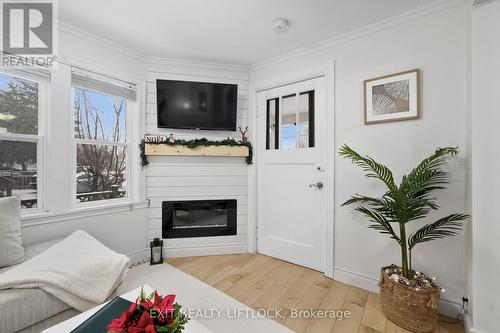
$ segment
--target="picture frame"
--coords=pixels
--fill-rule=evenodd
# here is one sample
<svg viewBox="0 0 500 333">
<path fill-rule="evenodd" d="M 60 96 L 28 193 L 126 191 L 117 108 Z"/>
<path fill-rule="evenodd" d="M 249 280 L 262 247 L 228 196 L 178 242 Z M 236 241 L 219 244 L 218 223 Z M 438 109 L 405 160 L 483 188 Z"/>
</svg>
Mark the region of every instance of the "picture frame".
<svg viewBox="0 0 500 333">
<path fill-rule="evenodd" d="M 364 82 L 364 121 L 365 125 L 390 122 L 398 121 L 419 119 L 421 117 L 420 108 L 420 69 L 414 69 L 366 80 Z"/>
</svg>

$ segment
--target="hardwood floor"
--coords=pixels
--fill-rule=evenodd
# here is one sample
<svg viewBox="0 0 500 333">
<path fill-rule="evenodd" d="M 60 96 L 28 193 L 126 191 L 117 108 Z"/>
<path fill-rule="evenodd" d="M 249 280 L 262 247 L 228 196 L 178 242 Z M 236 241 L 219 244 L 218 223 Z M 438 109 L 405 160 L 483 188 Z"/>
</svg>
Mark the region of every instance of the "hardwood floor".
<svg viewBox="0 0 500 333">
<path fill-rule="evenodd" d="M 381 309 L 378 295 L 325 277 L 322 273 L 273 258 L 257 254 L 228 255 L 195 257 L 168 259 L 168 263 L 206 283 L 211 285 L 252 308 L 281 309 L 282 318 L 275 319 L 295 332 L 318 333 L 324 332 L 345 333 L 405 333 L 409 331 L 399 327 L 386 319 Z M 350 311 L 350 318 L 341 320 L 329 319 L 292 318 L 290 309 L 313 309 Z M 441 321 L 438 327 L 434 333 L 464 333 L 462 324 L 450 324 Z M 442 321 L 452 321 L 452 319 L 443 317 Z"/>
</svg>

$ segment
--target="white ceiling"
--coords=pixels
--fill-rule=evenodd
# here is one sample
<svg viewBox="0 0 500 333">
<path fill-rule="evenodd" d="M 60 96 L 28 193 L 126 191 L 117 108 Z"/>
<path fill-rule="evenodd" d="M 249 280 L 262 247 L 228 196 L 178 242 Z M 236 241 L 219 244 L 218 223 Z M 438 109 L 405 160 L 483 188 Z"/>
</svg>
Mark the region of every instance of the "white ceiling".
<svg viewBox="0 0 500 333">
<path fill-rule="evenodd" d="M 103 37 L 146 56 L 178 58 L 218 62 L 230 64 L 249 65 L 299 49 L 313 46 L 323 41 L 436 1 L 437 0 L 155 0 L 58 0 L 60 20 L 86 31 Z M 273 29 L 273 22 L 278 16 L 290 20 L 290 30 L 285 34 L 276 34 Z"/>
</svg>

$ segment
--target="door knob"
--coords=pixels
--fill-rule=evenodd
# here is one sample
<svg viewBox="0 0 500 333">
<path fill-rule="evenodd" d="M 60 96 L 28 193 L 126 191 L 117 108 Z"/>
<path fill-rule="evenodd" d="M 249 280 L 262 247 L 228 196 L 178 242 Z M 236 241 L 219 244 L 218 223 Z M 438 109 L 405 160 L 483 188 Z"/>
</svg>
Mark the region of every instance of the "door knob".
<svg viewBox="0 0 500 333">
<path fill-rule="evenodd" d="M 318 182 L 315 184 L 309 184 L 309 187 L 311 188 L 315 187 L 313 188 L 321 189 L 325 186 L 324 185 L 322 182 Z"/>
</svg>

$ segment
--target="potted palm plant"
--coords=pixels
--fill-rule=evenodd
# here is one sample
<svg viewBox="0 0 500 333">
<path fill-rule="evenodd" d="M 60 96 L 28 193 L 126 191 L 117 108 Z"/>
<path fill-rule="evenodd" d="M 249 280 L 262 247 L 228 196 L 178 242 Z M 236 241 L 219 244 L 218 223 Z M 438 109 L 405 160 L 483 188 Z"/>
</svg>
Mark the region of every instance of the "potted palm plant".
<svg viewBox="0 0 500 333">
<path fill-rule="evenodd" d="M 407 175 L 402 177 L 401 183 L 397 185 L 390 169 L 367 156 L 362 156 L 346 145 L 342 145 L 339 150 L 340 156 L 351 159 L 353 163 L 361 167 L 364 171 L 366 177 L 381 180 L 388 189 L 381 197 L 372 197 L 356 194 L 342 205 L 356 205 L 355 210 L 365 215 L 370 223 L 368 227 L 387 235 L 399 245 L 401 252 L 401 266 L 393 265 L 381 268 L 380 293 L 382 308 L 387 317 L 399 326 L 414 332 L 433 332 L 437 323 L 437 311 L 440 289 L 429 276 L 413 270 L 411 257 L 413 249 L 419 244 L 455 235 L 461 230 L 463 221 L 469 217 L 465 214 L 452 214 L 425 225 L 412 234 L 407 235 L 407 223 L 425 218 L 431 210 L 435 210 L 439 208 L 435 198 L 430 195 L 435 190 L 444 189 L 448 181 L 449 174 L 442 169 L 446 161 L 458 153 L 457 148 L 448 147 L 436 149 L 435 153 L 425 159 Z"/>
</svg>

